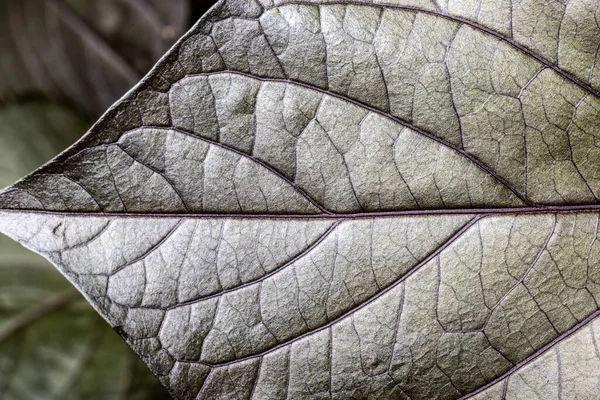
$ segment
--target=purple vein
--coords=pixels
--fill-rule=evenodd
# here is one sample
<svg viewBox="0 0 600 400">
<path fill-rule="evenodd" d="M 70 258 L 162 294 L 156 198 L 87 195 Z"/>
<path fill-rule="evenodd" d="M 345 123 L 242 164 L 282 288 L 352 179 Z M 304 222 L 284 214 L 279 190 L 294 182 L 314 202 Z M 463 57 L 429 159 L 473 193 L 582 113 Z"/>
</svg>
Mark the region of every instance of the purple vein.
<svg viewBox="0 0 600 400">
<path fill-rule="evenodd" d="M 416 265 L 401 277 L 393 282 L 388 286 L 377 292 L 360 304 L 318 328 L 306 332 L 302 334 L 287 340 L 267 350 L 231 361 L 219 363 L 207 363 L 202 361 L 190 360 L 178 360 L 185 362 L 196 363 L 208 366 L 212 368 L 226 366 L 263 356 L 300 340 L 306 337 L 317 333 L 329 328 L 372 303 L 379 299 L 405 281 L 422 267 L 432 260 L 464 234 L 469 229 L 485 216 L 481 215 L 473 218 L 469 221 L 445 242 Z"/>
<path fill-rule="evenodd" d="M 419 216 L 450 215 L 463 215 L 467 214 L 482 215 L 505 215 L 540 214 L 600 213 L 600 205 L 589 205 L 543 206 L 530 207 L 482 208 L 422 209 L 375 212 L 340 213 L 302 214 L 270 214 L 266 213 L 248 214 L 216 213 L 193 214 L 177 213 L 145 212 L 135 213 L 60 211 L 53 211 L 29 209 L 0 209 L 0 213 L 11 214 L 17 214 L 26 213 L 30 214 L 78 217 L 107 218 L 125 218 L 138 219 L 142 218 L 153 219 L 223 219 L 246 220 L 260 219 L 273 220 L 281 219 L 290 220 L 314 219 L 319 220 L 350 220 L 380 218 L 389 218 Z"/>
<path fill-rule="evenodd" d="M 497 308 L 510 296 L 519 285 L 522 285 L 526 287 L 525 281 L 533 270 L 546 250 L 547 250 L 550 242 L 556 230 L 558 223 L 556 216 L 555 216 L 552 228 L 545 240 L 527 269 L 523 274 L 506 292 L 501 299 L 496 302 L 490 309 L 490 311 L 494 311 Z M 485 326 L 488 323 L 493 313 L 489 313 Z"/>
<path fill-rule="evenodd" d="M 157 243 L 153 245 L 142 254 L 138 257 L 120 266 L 111 272 L 110 277 L 116 274 L 125 268 L 145 259 L 156 250 L 160 248 L 178 229 L 184 222 L 184 219 L 180 219 Z"/>
<path fill-rule="evenodd" d="M 101 205 L 99 204 L 97 200 L 87 188 L 80 182 L 72 178 L 66 174 L 59 175 L 63 177 L 67 180 L 77 186 L 87 194 L 91 200 L 95 203 L 98 208 L 98 210 L 102 211 L 103 209 Z M 51 174 L 44 173 L 40 173 L 40 176 L 51 176 Z"/>
<path fill-rule="evenodd" d="M 237 75 L 263 82 L 270 82 L 294 85 L 308 89 L 352 104 L 391 120 L 454 151 L 462 155 L 513 193 L 520 201 L 529 206 L 535 205 L 527 199 L 522 193 L 505 179 L 500 176 L 487 165 L 474 156 L 463 149 L 453 144 L 438 137 L 432 133 L 420 128 L 406 120 L 354 99 L 350 98 L 327 89 L 320 88 L 306 83 L 290 79 L 272 78 L 261 77 L 247 73 L 229 70 L 215 72 L 187 75 L 186 77 L 230 74 Z M 248 156 L 254 159 L 254 157 Z"/>
<path fill-rule="evenodd" d="M 126 150 L 126 148 L 118 143 L 117 142 L 116 146 L 134 161 L 145 167 L 162 178 L 169 186 L 174 192 L 181 202 L 185 210 L 189 213 L 189 208 L 185 200 L 183 195 L 173 182 L 168 177 L 164 171 L 161 171 L 147 163 L 137 158 Z"/>
<path fill-rule="evenodd" d="M 227 289 L 224 289 L 216 293 L 206 296 L 184 302 L 179 303 L 173 306 L 167 307 L 166 310 L 174 309 L 206 300 L 222 296 L 230 292 L 236 291 L 257 283 L 262 282 L 286 268 L 307 255 L 320 245 L 330 234 L 336 230 L 343 220 L 341 220 L 334 223 L 316 240 L 305 249 L 290 260 L 284 263 L 265 275 L 255 279 Z M 161 309 L 157 307 L 142 307 L 139 308 L 154 308 Z"/>
<path fill-rule="evenodd" d="M 560 343 L 575 333 L 580 329 L 584 327 L 597 317 L 600 317 L 600 310 L 599 309 L 566 331 L 559 335 L 553 340 L 542 347 L 538 350 L 515 365 L 502 375 L 496 378 L 474 391 L 460 398 L 459 400 L 465 400 L 480 393 L 499 382 L 508 378 L 517 371 L 539 357 L 548 350 Z"/>
<path fill-rule="evenodd" d="M 151 129 L 164 132 L 173 131 L 193 138 L 235 153 L 256 163 L 265 168 L 290 186 L 307 201 L 321 212 L 325 214 L 332 214 L 318 203 L 303 189 L 284 175 L 265 162 L 255 157 L 235 148 L 217 141 L 206 138 L 184 130 L 173 127 L 168 127 L 152 126 L 148 125 L 124 132 L 124 135 L 128 133 L 137 131 L 141 129 Z M 161 173 L 155 170 L 154 171 L 160 174 Z"/>
<path fill-rule="evenodd" d="M 98 232 L 94 234 L 88 239 L 83 242 L 75 244 L 76 245 L 70 246 L 64 246 L 64 247 L 63 251 L 67 251 L 76 249 L 88 246 L 89 245 L 99 238 L 104 235 L 104 234 L 108 229 L 113 221 L 109 219 Z"/>
<path fill-rule="evenodd" d="M 254 284 L 265 281 L 268 278 L 276 274 L 294 263 L 305 256 L 316 248 L 320 244 L 339 226 L 342 221 L 338 221 L 333 224 L 315 241 L 304 250 L 290 260 L 284 263 L 270 272 L 258 278 L 243 283 L 227 289 L 224 289 L 212 294 L 176 304 L 165 308 L 161 307 L 147 306 L 139 306 L 138 308 L 169 310 L 193 304 L 207 300 L 220 297 L 228 293 L 239 290 Z M 115 303 L 126 307 L 127 305 L 116 302 Z"/>
<path fill-rule="evenodd" d="M 600 98 L 600 91 L 596 90 L 592 86 L 559 67 L 558 65 L 539 55 L 517 41 L 479 23 L 469 19 L 438 11 L 425 9 L 413 6 L 405 6 L 396 4 L 386 3 L 371 4 L 355 0 L 340 0 L 324 2 L 320 1 L 313 1 L 294 0 L 290 1 L 284 1 L 277 6 L 273 6 L 268 9 L 289 5 L 317 5 L 322 6 L 339 4 L 394 9 L 409 11 L 431 15 L 446 19 L 460 24 L 464 24 L 494 37 L 499 40 L 508 44 L 556 72 L 564 78 L 588 92 L 599 98 Z"/>
</svg>

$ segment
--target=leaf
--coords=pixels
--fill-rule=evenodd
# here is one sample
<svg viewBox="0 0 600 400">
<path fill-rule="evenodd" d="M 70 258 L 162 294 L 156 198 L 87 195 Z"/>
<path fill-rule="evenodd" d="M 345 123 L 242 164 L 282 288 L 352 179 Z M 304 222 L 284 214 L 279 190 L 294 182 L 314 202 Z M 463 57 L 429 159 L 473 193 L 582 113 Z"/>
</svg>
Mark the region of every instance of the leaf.
<svg viewBox="0 0 600 400">
<path fill-rule="evenodd" d="M 511 398 L 553 397 L 595 398 L 598 355 L 572 349 L 575 340 L 585 340 L 591 350 L 589 332 L 597 324 L 600 275 L 598 231 L 600 93 L 595 61 L 600 36 L 595 20 L 597 2 L 543 3 L 527 0 L 512 5 L 501 0 L 438 3 L 401 0 L 389 5 L 348 0 L 284 2 L 221 0 L 166 56 L 139 85 L 105 114 L 86 136 L 58 158 L 0 194 L 0 230 L 50 259 L 126 340 L 176 398 L 403 399 L 502 398 L 505 392 Z"/>
<path fill-rule="evenodd" d="M 21 98 L 24 93 L 45 94 L 52 98 L 69 102 L 95 119 L 139 80 L 185 30 L 188 26 L 188 0 L 106 0 L 100 1 L 78 0 L 0 0 L 0 45 L 3 49 L 0 73 L 4 78 L 0 84 L 0 100 L 7 101 Z"/>
<path fill-rule="evenodd" d="M 112 330 L 56 270 L 44 259 L 26 250 L 8 238 L 0 236 L 0 283 L 0 398 L 5 399 L 163 399 L 168 397 L 158 382 Z M 69 110 L 46 101 L 28 101 L 17 104 L 3 105 L 0 110 L 0 184 L 10 182 L 53 156 L 66 145 L 79 137 L 78 133 L 84 130 L 87 124 Z"/>
<path fill-rule="evenodd" d="M 41 164 L 49 160 L 80 137 L 80 132 L 84 132 L 89 125 L 77 115 L 65 107 L 42 100 L 29 100 L 0 106 L 0 186 L 4 187 L 9 185 L 22 175 L 36 168 Z"/>
<path fill-rule="evenodd" d="M 519 370 L 512 375 L 497 383 L 481 393 L 472 398 L 477 399 L 502 399 L 505 392 L 505 398 L 531 399 L 536 398 L 559 398 L 561 395 L 566 398 L 583 398 L 596 392 L 598 377 L 598 352 L 597 348 L 598 320 L 597 318 L 585 327 L 572 334 L 572 336 L 559 343 Z"/>
</svg>

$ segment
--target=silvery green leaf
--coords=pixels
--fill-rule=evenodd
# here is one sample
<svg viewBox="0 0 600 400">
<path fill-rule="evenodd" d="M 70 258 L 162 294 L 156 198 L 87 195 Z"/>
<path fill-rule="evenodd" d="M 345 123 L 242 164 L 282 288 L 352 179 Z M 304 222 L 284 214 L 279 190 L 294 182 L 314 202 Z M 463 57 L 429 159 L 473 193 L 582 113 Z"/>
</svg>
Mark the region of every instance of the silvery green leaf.
<svg viewBox="0 0 600 400">
<path fill-rule="evenodd" d="M 168 395 L 139 359 L 85 301 L 77 291 L 46 261 L 4 236 L 0 237 L 0 398 L 8 400 L 37 399 L 110 399 L 166 399 Z M 77 139 L 87 124 L 71 111 L 55 104 L 44 101 L 29 101 L 0 106 L 0 185 L 7 184 L 52 157 L 71 142 Z"/>
<path fill-rule="evenodd" d="M 113 106 L 84 137 L 62 155 L 0 194 L 0 230 L 50 259 L 116 329 L 177 399 L 315 399 L 596 398 L 600 358 L 595 350 L 600 274 L 598 234 L 600 180 L 598 48 L 597 1 L 541 2 L 533 0 L 427 1 L 399 0 L 387 3 L 352 0 L 315 1 L 221 0 L 127 96 Z"/>
</svg>

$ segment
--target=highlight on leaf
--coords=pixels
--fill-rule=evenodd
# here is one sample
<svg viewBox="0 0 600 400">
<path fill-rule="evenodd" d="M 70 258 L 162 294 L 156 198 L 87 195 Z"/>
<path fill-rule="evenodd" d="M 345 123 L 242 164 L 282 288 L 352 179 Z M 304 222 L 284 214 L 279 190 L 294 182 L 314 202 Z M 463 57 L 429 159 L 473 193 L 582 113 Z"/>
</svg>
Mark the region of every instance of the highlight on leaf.
<svg viewBox="0 0 600 400">
<path fill-rule="evenodd" d="M 152 399 L 156 400 L 168 398 L 168 394 L 145 366 L 112 329 L 54 267 L 40 256 L 32 253 L 5 236 L 0 235 L 0 397 L 7 400 L 28 398 L 49 399 Z M 6 185 L 52 157 L 75 140 L 89 125 L 71 110 L 47 100 L 38 99 L 0 105 L 0 185 Z"/>
<path fill-rule="evenodd" d="M 51 260 L 134 349 L 175 398 L 186 399 L 457 399 L 593 398 L 597 393 L 599 355 L 595 343 L 600 283 L 598 231 L 600 211 L 599 149 L 600 86 L 596 64 L 600 35 L 595 16 L 599 11 L 597 1 L 553 2 L 488 0 L 456 2 L 402 0 L 386 3 L 352 0 L 313 1 L 222 0 L 198 22 L 139 84 L 107 112 L 82 139 L 50 163 L 0 193 L 0 230 Z"/>
</svg>

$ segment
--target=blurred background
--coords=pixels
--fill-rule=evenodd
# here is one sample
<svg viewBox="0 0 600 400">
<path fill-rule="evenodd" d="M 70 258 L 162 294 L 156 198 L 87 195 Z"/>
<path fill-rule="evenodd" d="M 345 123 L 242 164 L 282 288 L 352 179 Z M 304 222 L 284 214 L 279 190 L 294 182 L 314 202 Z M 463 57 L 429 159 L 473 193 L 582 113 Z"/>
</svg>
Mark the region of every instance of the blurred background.
<svg viewBox="0 0 600 400">
<path fill-rule="evenodd" d="M 210 0 L 0 0 L 0 188 L 5 187 L 43 164 L 82 136 L 96 119 L 145 75 L 154 64 L 215 2 Z M 137 357 L 68 282 L 48 262 L 0 235 L 0 399 L 69 399 L 120 400 L 169 399 L 168 395 Z"/>
</svg>

